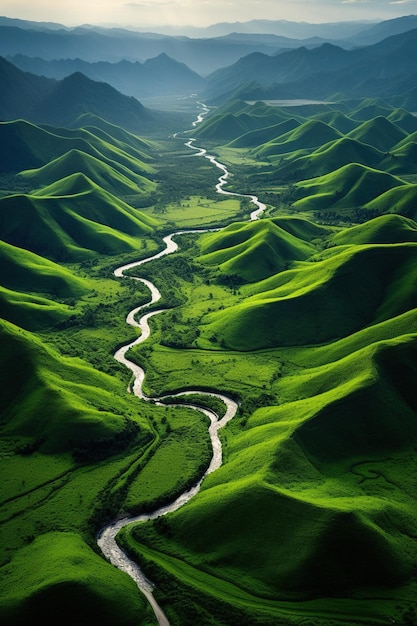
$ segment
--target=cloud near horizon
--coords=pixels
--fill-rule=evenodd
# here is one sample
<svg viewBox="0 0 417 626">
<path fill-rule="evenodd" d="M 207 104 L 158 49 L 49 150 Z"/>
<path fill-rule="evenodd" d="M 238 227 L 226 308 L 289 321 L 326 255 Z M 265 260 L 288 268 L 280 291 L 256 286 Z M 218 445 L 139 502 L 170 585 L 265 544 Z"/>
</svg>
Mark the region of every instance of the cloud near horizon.
<svg viewBox="0 0 417 626">
<path fill-rule="evenodd" d="M 220 22 L 242 22 L 254 19 L 287 20 L 309 22 L 319 22 L 369 20 L 380 21 L 400 16 L 417 6 L 417 0 L 179 0 L 89 0 L 72 0 L 71 4 L 63 0 L 39 0 L 35 3 L 31 0 L 0 0 L 0 13 L 5 16 L 36 21 L 52 21 L 72 26 L 86 23 L 140 26 L 185 25 L 203 26 Z"/>
</svg>

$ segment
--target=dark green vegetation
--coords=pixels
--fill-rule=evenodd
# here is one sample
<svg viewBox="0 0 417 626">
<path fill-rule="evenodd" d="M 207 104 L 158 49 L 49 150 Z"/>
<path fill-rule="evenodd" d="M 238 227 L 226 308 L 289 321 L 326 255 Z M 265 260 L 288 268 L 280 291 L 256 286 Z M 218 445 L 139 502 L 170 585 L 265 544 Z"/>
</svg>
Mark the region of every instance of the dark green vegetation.
<svg viewBox="0 0 417 626">
<path fill-rule="evenodd" d="M 384 102 L 371 100 L 293 109 L 233 101 L 213 115 L 197 130 L 199 144 L 209 140 L 233 171 L 232 189 L 255 192 L 269 205 L 262 220 L 247 222 L 251 208 L 245 199 L 216 195 L 213 187 L 219 173 L 207 160 L 190 156 L 179 139 L 143 139 L 90 113 L 80 117 L 74 128 L 42 126 L 21 120 L 0 123 L 0 137 L 7 157 L 1 161 L 0 244 L 2 290 L 1 359 L 2 550 L 0 554 L 1 622 L 21 626 L 33 619 L 46 623 L 152 624 L 155 620 L 132 582 L 98 556 L 94 536 L 101 525 L 121 513 L 146 511 L 173 499 L 200 476 L 210 461 L 206 418 L 191 409 L 141 402 L 127 393 L 130 375 L 111 358 L 116 347 L 136 334 L 124 324 L 127 312 L 150 297 L 141 282 L 111 278 L 114 267 L 157 252 L 163 235 L 174 229 L 227 226 L 222 230 L 177 236 L 181 251 L 130 271 L 155 282 L 167 310 L 151 319 L 152 336 L 130 353 L 146 369 L 145 392 L 154 395 L 198 388 L 190 401 L 217 410 L 218 401 L 203 399 L 202 390 L 218 390 L 239 400 L 239 413 L 222 433 L 224 465 L 206 479 L 199 495 L 173 514 L 122 532 L 120 541 L 145 564 L 146 573 L 158 584 L 157 595 L 172 624 L 311 624 L 315 626 L 412 624 L 414 619 L 417 520 L 415 493 L 417 326 L 417 228 L 415 208 L 415 117 Z"/>
</svg>

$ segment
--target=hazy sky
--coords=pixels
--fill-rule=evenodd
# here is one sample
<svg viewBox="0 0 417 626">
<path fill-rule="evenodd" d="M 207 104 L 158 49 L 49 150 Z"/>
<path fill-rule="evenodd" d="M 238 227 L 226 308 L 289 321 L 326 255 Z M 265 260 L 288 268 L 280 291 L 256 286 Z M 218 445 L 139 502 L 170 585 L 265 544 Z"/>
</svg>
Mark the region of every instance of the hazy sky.
<svg viewBox="0 0 417 626">
<path fill-rule="evenodd" d="M 266 19 L 283 19 L 310 22 L 325 22 L 368 19 L 383 20 L 410 14 L 417 13 L 417 0 L 34 0 L 0 0 L 0 14 L 5 16 L 38 21 L 52 21 L 72 26 L 85 23 L 96 24 L 114 24 L 146 27 L 154 25 L 193 25 L 202 26 L 224 21 L 231 22 L 261 18 Z"/>
</svg>

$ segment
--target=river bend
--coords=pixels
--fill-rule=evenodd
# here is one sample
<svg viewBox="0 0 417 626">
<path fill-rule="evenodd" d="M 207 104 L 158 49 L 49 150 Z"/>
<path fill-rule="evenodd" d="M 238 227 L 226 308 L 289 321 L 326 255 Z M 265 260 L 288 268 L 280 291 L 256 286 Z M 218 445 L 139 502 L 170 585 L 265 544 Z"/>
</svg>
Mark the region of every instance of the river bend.
<svg viewBox="0 0 417 626">
<path fill-rule="evenodd" d="M 198 389 L 193 389 L 177 394 L 170 394 L 170 397 L 184 397 L 184 403 L 180 406 L 186 406 L 204 413 L 210 420 L 209 433 L 212 446 L 212 458 L 208 468 L 200 479 L 191 489 L 187 490 L 171 503 L 161 507 L 154 511 L 143 515 L 126 517 L 113 521 L 100 531 L 97 542 L 104 556 L 114 565 L 131 576 L 152 607 L 160 626 L 169 626 L 169 622 L 153 595 L 153 584 L 147 579 L 137 563 L 131 560 L 117 544 L 116 535 L 125 526 L 132 523 L 148 521 L 177 510 L 197 494 L 205 477 L 222 465 L 222 447 L 218 432 L 222 428 L 234 417 L 238 407 L 237 403 L 221 393 L 209 393 L 225 402 L 226 414 L 221 418 L 213 411 L 187 403 L 187 395 L 195 393 L 209 394 Z M 116 360 L 128 368 L 132 373 L 134 381 L 130 390 L 141 400 L 151 400 L 159 405 L 163 398 L 149 398 L 143 393 L 144 369 L 126 358 L 127 352 L 134 346 L 144 342 L 150 335 L 149 318 L 160 313 L 165 309 L 145 311 L 161 298 L 161 294 L 155 285 L 146 279 L 138 277 L 128 277 L 141 282 L 150 290 L 150 301 L 130 311 L 126 319 L 128 324 L 140 329 L 141 333 L 136 340 L 118 349 L 114 356 Z M 185 145 L 196 152 L 195 156 L 201 156 L 210 160 L 210 162 L 222 171 L 216 186 L 217 192 L 221 194 L 249 198 L 256 208 L 250 215 L 251 220 L 257 220 L 266 208 L 254 195 L 240 194 L 224 190 L 229 173 L 225 165 L 219 162 L 214 156 L 207 153 L 206 149 L 194 145 L 195 140 L 190 138 Z M 175 252 L 179 246 L 173 238 L 184 233 L 197 232 L 205 232 L 200 230 L 186 230 L 172 233 L 164 238 L 165 248 L 153 256 L 121 266 L 114 270 L 114 275 L 119 278 L 126 278 L 126 271 Z M 202 110 L 193 126 L 200 123 L 209 110 L 204 104 L 200 103 Z"/>
</svg>

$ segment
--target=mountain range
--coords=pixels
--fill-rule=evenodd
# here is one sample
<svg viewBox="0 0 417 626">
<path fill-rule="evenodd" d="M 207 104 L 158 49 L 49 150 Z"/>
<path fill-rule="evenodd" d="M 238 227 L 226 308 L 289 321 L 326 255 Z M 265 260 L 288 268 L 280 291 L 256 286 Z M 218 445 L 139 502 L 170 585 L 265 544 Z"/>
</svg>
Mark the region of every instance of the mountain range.
<svg viewBox="0 0 417 626">
<path fill-rule="evenodd" d="M 2 85 L 0 96 L 0 119 L 9 120 L 21 117 L 34 122 L 66 126 L 77 125 L 77 118 L 88 113 L 101 117 L 114 124 L 123 126 L 133 132 L 144 134 L 158 130 L 164 134 L 184 123 L 184 119 L 181 115 L 169 114 L 153 111 L 145 107 L 134 97 L 124 95 L 107 83 L 94 81 L 78 71 L 59 81 L 24 72 L 0 57 L 0 81 Z"/>
<path fill-rule="evenodd" d="M 416 16 L 412 15 L 371 25 L 365 22 L 318 24 L 299 23 L 283 21 L 255 20 L 251 22 L 230 24 L 220 24 L 195 32 L 195 37 L 144 32 L 117 28 L 101 28 L 89 25 L 70 28 L 57 24 L 46 24 L 0 17 L 0 55 L 10 58 L 19 55 L 51 61 L 78 59 L 91 63 L 107 62 L 116 63 L 123 60 L 142 63 L 163 53 L 180 63 L 184 63 L 196 73 L 206 76 L 219 68 L 233 64 L 242 57 L 254 52 L 272 55 L 278 52 L 303 46 L 311 48 L 327 42 L 347 49 L 374 44 L 392 35 L 416 28 Z"/>
<path fill-rule="evenodd" d="M 40 58 L 33 58 L 21 55 L 16 55 L 8 59 L 23 71 L 38 75 L 61 80 L 73 73 L 79 72 L 95 81 L 108 83 L 123 94 L 136 97 L 140 99 L 150 97 L 169 95 L 182 95 L 201 91 L 205 83 L 203 78 L 184 64 L 174 60 L 165 53 L 160 53 L 157 57 L 148 59 L 143 63 L 123 60 L 116 63 L 104 62 L 90 63 L 79 58 L 48 61 Z"/>
<path fill-rule="evenodd" d="M 417 50 L 417 28 L 403 33 L 391 36 L 376 44 L 352 50 L 346 50 L 338 46 L 327 43 L 312 50 L 302 47 L 295 50 L 282 52 L 271 56 L 258 52 L 242 58 L 231 67 L 219 69 L 207 78 L 206 97 L 217 101 L 224 100 L 234 96 L 252 100 L 263 99 L 295 99 L 300 98 L 331 99 L 336 95 L 340 98 L 341 93 L 345 98 L 378 96 L 386 98 L 405 97 L 407 92 L 413 92 L 417 79 L 414 61 Z"/>
</svg>

